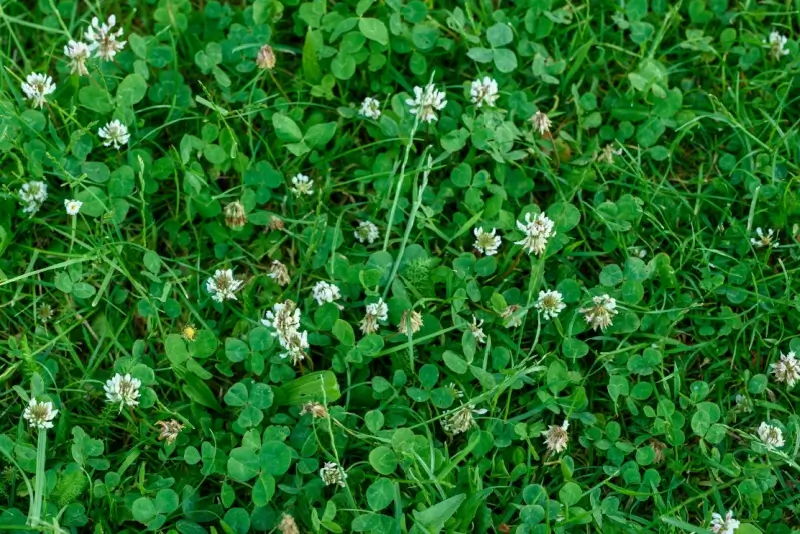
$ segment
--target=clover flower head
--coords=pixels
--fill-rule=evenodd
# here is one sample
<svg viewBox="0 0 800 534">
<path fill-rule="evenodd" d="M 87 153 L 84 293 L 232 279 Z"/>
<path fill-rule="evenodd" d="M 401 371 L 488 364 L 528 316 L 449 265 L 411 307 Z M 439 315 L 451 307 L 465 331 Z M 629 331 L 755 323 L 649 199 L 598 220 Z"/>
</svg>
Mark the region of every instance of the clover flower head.
<svg viewBox="0 0 800 534">
<path fill-rule="evenodd" d="M 793 388 L 796 383 L 800 378 L 800 360 L 797 359 L 793 351 L 790 351 L 786 354 L 781 353 L 779 361 L 771 364 L 772 372 L 777 380 L 775 381 L 786 383 L 789 388 Z"/>
<path fill-rule="evenodd" d="M 287 268 L 284 264 L 277 260 L 273 260 L 270 266 L 267 276 L 275 280 L 277 284 L 281 286 L 285 286 L 289 284 L 291 280 Z"/>
<path fill-rule="evenodd" d="M 450 412 L 448 416 L 442 420 L 442 427 L 449 435 L 455 435 L 466 432 L 471 428 L 477 426 L 474 416 L 487 413 L 487 409 L 476 409 L 475 404 L 465 404 Z"/>
<path fill-rule="evenodd" d="M 105 147 L 112 146 L 119 151 L 121 147 L 129 142 L 130 136 L 127 126 L 120 121 L 116 119 L 114 119 L 98 130 L 98 136 L 105 141 L 102 142 Z"/>
<path fill-rule="evenodd" d="M 547 114 L 546 114 L 541 111 L 537 111 L 530 119 L 534 129 L 538 131 L 540 135 L 544 135 L 545 133 L 549 132 L 552 125 L 551 121 Z"/>
<path fill-rule="evenodd" d="M 101 23 L 97 17 L 92 17 L 91 24 L 84 34 L 84 38 L 88 43 L 88 47 L 95 52 L 96 56 L 106 61 L 113 61 L 116 54 L 124 48 L 126 41 L 119 39 L 125 31 L 121 28 L 115 31 L 113 29 L 116 24 L 116 18 L 113 14 L 108 17 L 106 22 Z"/>
<path fill-rule="evenodd" d="M 536 309 L 540 311 L 544 320 L 552 319 L 558 316 L 566 307 L 566 305 L 563 301 L 563 296 L 558 290 L 547 290 L 545 291 L 540 291 L 535 305 Z"/>
<path fill-rule="evenodd" d="M 307 331 L 301 330 L 300 325 L 301 314 L 295 303 L 290 300 L 273 304 L 272 310 L 268 310 L 261 321 L 263 325 L 273 330 L 272 336 L 277 338 L 284 351 L 280 354 L 281 358 L 289 360 L 292 365 L 297 365 L 306 358 L 306 352 L 309 347 Z"/>
<path fill-rule="evenodd" d="M 612 144 L 606 144 L 600 153 L 595 155 L 595 161 L 599 162 L 603 162 L 609 164 L 613 164 L 615 156 L 618 156 L 622 154 L 622 150 L 614 147 Z"/>
<path fill-rule="evenodd" d="M 402 334 L 410 335 L 409 334 L 417 333 L 423 325 L 423 320 L 421 315 L 419 312 L 412 310 L 405 310 L 402 315 L 400 322 L 398 325 L 398 331 Z"/>
<path fill-rule="evenodd" d="M 712 520 L 710 524 L 710 530 L 716 534 L 734 534 L 735 530 L 740 526 L 740 522 L 733 518 L 733 511 L 728 511 L 724 517 L 718 513 L 712 513 Z"/>
<path fill-rule="evenodd" d="M 770 54 L 775 60 L 779 60 L 782 56 L 788 55 L 790 51 L 785 47 L 788 41 L 787 37 L 782 35 L 776 31 L 772 31 L 769 35 L 769 37 L 763 41 L 766 47 L 770 49 Z"/>
<path fill-rule="evenodd" d="M 482 228 L 475 228 L 473 231 L 475 238 L 473 247 L 481 253 L 487 256 L 492 256 L 497 254 L 502 242 L 502 237 L 497 235 L 497 231 L 494 227 L 490 232 L 487 232 Z"/>
<path fill-rule="evenodd" d="M 414 87 L 414 99 L 406 99 L 406 104 L 410 106 L 410 113 L 413 115 L 418 115 L 420 121 L 430 123 L 439 120 L 436 111 L 442 110 L 447 104 L 445 93 L 436 89 L 433 84 L 427 84 L 424 89 L 418 86 Z"/>
<path fill-rule="evenodd" d="M 380 234 L 378 227 L 373 223 L 369 221 L 359 221 L 359 226 L 354 232 L 355 238 L 361 243 L 365 243 L 372 244 L 379 238 Z"/>
<path fill-rule="evenodd" d="M 371 97 L 366 97 L 363 101 L 360 108 L 359 113 L 361 116 L 375 120 L 379 119 L 381 115 L 380 101 L 375 98 Z"/>
<path fill-rule="evenodd" d="M 360 323 L 360 328 L 363 334 L 370 334 L 378 331 L 379 327 L 379 322 L 386 322 L 388 319 L 388 307 L 381 297 L 377 302 L 368 304 L 366 306 L 366 312 L 364 317 Z"/>
<path fill-rule="evenodd" d="M 282 534 L 300 534 L 299 528 L 294 518 L 290 515 L 283 512 L 281 520 L 277 527 L 279 532 Z"/>
<path fill-rule="evenodd" d="M 212 277 L 206 281 L 206 289 L 213 300 L 220 303 L 226 300 L 237 300 L 235 293 L 242 285 L 243 281 L 234 278 L 233 269 L 217 269 Z"/>
<path fill-rule="evenodd" d="M 765 233 L 761 227 L 757 227 L 756 232 L 757 238 L 751 238 L 750 241 L 753 246 L 757 248 L 767 247 L 776 247 L 780 244 L 775 238 L 777 234 L 774 229 L 768 229 Z"/>
<path fill-rule="evenodd" d="M 22 185 L 18 193 L 20 201 L 23 206 L 23 213 L 35 213 L 48 198 L 47 184 L 42 181 L 31 181 Z"/>
<path fill-rule="evenodd" d="M 758 428 L 757 433 L 761 441 L 770 449 L 780 448 L 784 446 L 785 442 L 783 436 L 782 431 L 778 426 L 771 425 L 766 422 L 762 422 Z"/>
<path fill-rule="evenodd" d="M 562 425 L 550 425 L 548 429 L 541 434 L 545 437 L 545 444 L 548 450 L 557 453 L 559 453 L 566 449 L 569 438 L 567 430 L 569 426 L 568 420 L 565 420 Z"/>
<path fill-rule="evenodd" d="M 226 225 L 233 230 L 239 230 L 244 227 L 247 222 L 247 216 L 243 204 L 237 200 L 226 205 L 224 209 L 224 216 Z"/>
<path fill-rule="evenodd" d="M 274 69 L 276 62 L 276 58 L 273 50 L 271 46 L 266 44 L 260 48 L 256 59 L 256 63 L 259 68 L 263 69 L 270 70 Z"/>
<path fill-rule="evenodd" d="M 161 427 L 161 429 L 158 438 L 160 440 L 165 440 L 167 444 L 171 444 L 175 441 L 182 430 L 184 429 L 185 425 L 174 419 L 171 419 L 167 421 L 158 421 L 155 423 Z"/>
<path fill-rule="evenodd" d="M 305 175 L 301 173 L 299 173 L 292 178 L 292 186 L 291 190 L 296 196 L 307 195 L 312 195 L 314 191 L 314 185 L 309 176 Z"/>
<path fill-rule="evenodd" d="M 579 310 L 584 316 L 585 321 L 596 331 L 598 328 L 602 331 L 613 324 L 613 317 L 619 313 L 616 307 L 616 300 L 605 293 L 604 295 L 596 296 L 592 299 L 593 305 Z"/>
<path fill-rule="evenodd" d="M 532 215 L 530 212 L 526 214 L 525 223 L 517 221 L 517 226 L 525 235 L 523 239 L 514 243 L 522 246 L 530 254 L 541 255 L 544 251 L 550 238 L 556 235 L 554 222 L 543 213 Z"/>
<path fill-rule="evenodd" d="M 64 47 L 64 54 L 69 60 L 70 73 L 80 76 L 88 75 L 88 70 L 85 62 L 89 59 L 91 52 L 90 46 L 83 42 L 71 40 Z"/>
<path fill-rule="evenodd" d="M 470 325 L 470 329 L 477 344 L 484 344 L 487 338 L 482 328 L 483 323 L 484 325 L 484 320 L 478 321 L 474 314 L 472 317 L 472 321 Z"/>
<path fill-rule="evenodd" d="M 347 474 L 336 462 L 326 462 L 320 472 L 320 476 L 326 486 L 333 485 L 339 485 L 341 488 L 346 486 L 345 480 L 347 479 Z"/>
<path fill-rule="evenodd" d="M 499 95 L 498 85 L 496 81 L 488 76 L 472 81 L 470 88 L 470 94 L 472 102 L 479 108 L 483 106 L 484 104 L 489 107 L 494 107 Z"/>
<path fill-rule="evenodd" d="M 141 382 L 138 378 L 134 378 L 129 374 L 124 374 L 116 373 L 112 378 L 106 381 L 104 388 L 106 394 L 107 402 L 114 404 L 119 403 L 121 411 L 124 406 L 129 406 L 133 407 L 139 404 Z"/>
<path fill-rule="evenodd" d="M 341 297 L 341 293 L 337 285 L 323 281 L 321 281 L 316 283 L 312 290 L 313 297 L 320 306 L 326 303 L 338 301 Z"/>
<path fill-rule="evenodd" d="M 31 398 L 23 413 L 23 417 L 32 428 L 36 428 L 42 430 L 53 428 L 53 422 L 59 411 L 53 407 L 52 402 L 48 401 L 44 402 L 40 402 Z"/>
<path fill-rule="evenodd" d="M 31 73 L 26 77 L 26 81 L 21 84 L 21 88 L 27 99 L 31 100 L 34 107 L 41 108 L 47 103 L 47 96 L 55 92 L 56 86 L 51 77 L 45 74 L 37 73 Z"/>
<path fill-rule="evenodd" d="M 303 404 L 299 415 L 312 414 L 314 418 L 323 418 L 328 416 L 328 412 L 325 406 L 319 402 L 311 401 Z"/>
<path fill-rule="evenodd" d="M 83 202 L 76 200 L 65 199 L 64 204 L 65 204 L 65 208 L 67 215 L 73 216 L 78 214 L 82 206 Z"/>
</svg>

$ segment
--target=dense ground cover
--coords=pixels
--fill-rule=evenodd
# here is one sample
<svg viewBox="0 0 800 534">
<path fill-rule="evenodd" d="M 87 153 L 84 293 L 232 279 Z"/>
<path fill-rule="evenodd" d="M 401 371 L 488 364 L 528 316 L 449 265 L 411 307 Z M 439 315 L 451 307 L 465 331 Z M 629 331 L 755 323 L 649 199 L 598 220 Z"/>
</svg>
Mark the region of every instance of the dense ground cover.
<svg viewBox="0 0 800 534">
<path fill-rule="evenodd" d="M 798 152 L 798 3 L 642 0 L 565 3 L 557 0 L 438 2 L 392 0 L 355 2 L 132 0 L 121 2 L 0 2 L 0 347 L 0 503 L 0 529 L 22 532 L 256 532 L 776 533 L 797 532 L 800 422 L 796 413 L 800 346 Z"/>
</svg>

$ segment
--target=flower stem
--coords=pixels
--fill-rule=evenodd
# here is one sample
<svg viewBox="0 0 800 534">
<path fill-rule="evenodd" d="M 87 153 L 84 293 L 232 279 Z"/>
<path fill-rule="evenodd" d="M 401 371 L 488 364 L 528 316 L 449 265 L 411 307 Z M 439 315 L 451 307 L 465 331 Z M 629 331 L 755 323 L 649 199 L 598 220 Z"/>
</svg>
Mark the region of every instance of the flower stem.
<svg viewBox="0 0 800 534">
<path fill-rule="evenodd" d="M 46 429 L 40 429 L 38 435 L 36 466 L 34 494 L 33 504 L 28 517 L 27 525 L 35 527 L 41 523 L 41 519 L 43 504 L 45 485 L 46 439 Z"/>
</svg>

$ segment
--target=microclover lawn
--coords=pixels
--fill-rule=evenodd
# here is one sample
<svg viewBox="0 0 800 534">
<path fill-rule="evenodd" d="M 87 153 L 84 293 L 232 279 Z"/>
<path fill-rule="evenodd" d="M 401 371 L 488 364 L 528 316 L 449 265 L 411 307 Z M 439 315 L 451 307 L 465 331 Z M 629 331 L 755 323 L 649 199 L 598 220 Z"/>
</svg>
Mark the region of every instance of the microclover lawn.
<svg viewBox="0 0 800 534">
<path fill-rule="evenodd" d="M 790 534 L 798 531 L 800 328 L 800 65 L 798 3 L 712 0 L 480 1 L 129 0 L 125 2 L 44 0 L 0 3 L 0 530 L 11 532 L 320 533 L 643 533 Z"/>
</svg>

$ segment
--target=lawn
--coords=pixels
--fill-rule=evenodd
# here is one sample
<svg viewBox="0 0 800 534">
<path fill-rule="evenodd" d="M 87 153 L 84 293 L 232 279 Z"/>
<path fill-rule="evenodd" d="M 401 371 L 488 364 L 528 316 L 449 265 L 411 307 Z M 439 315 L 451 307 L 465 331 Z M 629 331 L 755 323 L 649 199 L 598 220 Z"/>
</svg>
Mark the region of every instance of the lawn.
<svg viewBox="0 0 800 534">
<path fill-rule="evenodd" d="M 800 381 L 800 88 L 800 1 L 532 0 L 340 0 L 0 1 L 0 531 L 92 533 L 519 533 L 797 534 L 800 530 L 800 421 L 796 382 Z"/>
</svg>

